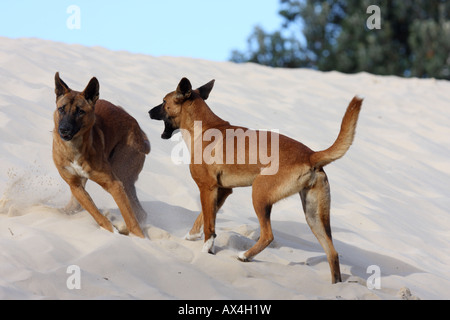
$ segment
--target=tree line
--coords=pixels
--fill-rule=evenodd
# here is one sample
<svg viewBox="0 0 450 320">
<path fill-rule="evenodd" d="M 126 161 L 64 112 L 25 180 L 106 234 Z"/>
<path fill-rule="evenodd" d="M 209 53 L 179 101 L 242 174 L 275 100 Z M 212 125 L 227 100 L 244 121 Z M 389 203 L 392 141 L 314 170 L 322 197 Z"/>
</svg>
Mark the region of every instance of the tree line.
<svg viewBox="0 0 450 320">
<path fill-rule="evenodd" d="M 395 75 L 407 77 L 431 77 L 450 80 L 450 1 L 445 0 L 280 0 L 280 13 L 283 22 L 279 29 L 269 33 L 257 25 L 248 39 L 248 48 L 243 51 L 234 50 L 231 55 L 231 61 L 240 63 L 251 62 L 274 67 L 289 68 L 311 68 L 323 71 L 335 70 L 346 73 L 367 72 L 380 75 Z M 373 8 L 380 10 L 369 10 Z"/>
</svg>

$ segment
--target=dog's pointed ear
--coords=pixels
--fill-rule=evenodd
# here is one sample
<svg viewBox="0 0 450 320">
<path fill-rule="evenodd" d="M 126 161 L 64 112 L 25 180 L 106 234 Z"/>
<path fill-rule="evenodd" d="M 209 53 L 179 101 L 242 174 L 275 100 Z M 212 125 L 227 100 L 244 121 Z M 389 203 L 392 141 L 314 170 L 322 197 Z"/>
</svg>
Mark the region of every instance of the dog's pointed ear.
<svg viewBox="0 0 450 320">
<path fill-rule="evenodd" d="M 211 92 L 214 86 L 215 82 L 215 80 L 213 80 L 209 82 L 201 87 L 197 89 L 199 91 L 200 95 L 203 100 L 207 100 L 208 99 Z"/>
<path fill-rule="evenodd" d="M 57 99 L 61 96 L 67 93 L 71 90 L 65 82 L 61 79 L 60 80 L 59 72 L 56 72 L 55 77 L 55 92 Z"/>
<path fill-rule="evenodd" d="M 99 98 L 99 92 L 100 88 L 99 81 L 95 77 L 90 80 L 90 81 L 83 93 L 84 96 L 87 101 L 93 103 L 91 104 L 95 106 L 96 103 Z"/>
<path fill-rule="evenodd" d="M 180 82 L 178 86 L 176 91 L 177 97 L 177 99 L 184 101 L 190 98 L 192 93 L 192 86 L 190 82 L 187 78 L 183 78 Z"/>
</svg>

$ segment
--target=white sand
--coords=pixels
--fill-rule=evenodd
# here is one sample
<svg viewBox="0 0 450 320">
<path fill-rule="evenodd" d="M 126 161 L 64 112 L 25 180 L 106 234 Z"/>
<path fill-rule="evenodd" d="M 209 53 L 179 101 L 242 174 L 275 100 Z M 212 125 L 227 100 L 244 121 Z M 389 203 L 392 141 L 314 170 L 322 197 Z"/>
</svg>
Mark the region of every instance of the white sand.
<svg viewBox="0 0 450 320">
<path fill-rule="evenodd" d="M 0 299 L 74 299 L 95 298 L 166 299 L 399 299 L 403 298 L 450 299 L 450 104 L 450 82 L 375 76 L 368 74 L 344 75 L 336 72 L 324 73 L 307 70 L 276 70 L 251 64 L 240 65 L 181 58 L 144 56 L 33 39 L 12 40 L 0 37 L 0 235 Z M 251 263 L 241 263 L 236 259 L 238 252 L 249 248 L 258 236 L 258 223 L 252 207 L 250 188 L 235 190 L 218 215 L 217 224 L 216 256 L 201 253 L 203 241 L 189 242 L 182 239 L 192 225 L 200 209 L 199 194 L 186 165 L 177 166 L 170 159 L 171 152 L 177 142 L 160 140 L 164 123 L 150 120 L 147 113 L 150 108 L 160 104 L 165 93 L 174 90 L 182 76 L 187 76 L 196 87 L 216 78 L 216 85 L 208 103 L 217 114 L 235 124 L 254 128 L 277 129 L 317 150 L 325 149 L 335 141 L 346 106 L 355 94 L 366 96 L 354 145 L 344 158 L 326 168 L 332 188 L 332 226 L 335 245 L 340 255 L 344 283 L 331 286 L 329 268 L 323 251 L 306 224 L 299 198 L 295 196 L 276 205 L 272 212 L 275 241 Z M 152 150 L 137 184 L 138 194 L 149 215 L 145 230 L 148 240 L 112 234 L 99 228 L 86 211 L 68 217 L 59 211 L 71 197 L 69 189 L 58 175 L 51 158 L 52 131 L 55 102 L 53 78 L 56 70 L 73 89 L 82 90 L 94 75 L 101 83 L 101 97 L 122 106 L 136 118 L 151 140 Z M 115 219 L 122 219 L 115 203 L 108 194 L 90 181 L 88 189 L 99 208 Z M 381 289 L 371 291 L 366 287 L 367 267 L 377 264 L 381 271 Z M 69 290 L 66 283 L 71 274 L 66 271 L 73 264 L 81 269 L 81 289 Z"/>
</svg>

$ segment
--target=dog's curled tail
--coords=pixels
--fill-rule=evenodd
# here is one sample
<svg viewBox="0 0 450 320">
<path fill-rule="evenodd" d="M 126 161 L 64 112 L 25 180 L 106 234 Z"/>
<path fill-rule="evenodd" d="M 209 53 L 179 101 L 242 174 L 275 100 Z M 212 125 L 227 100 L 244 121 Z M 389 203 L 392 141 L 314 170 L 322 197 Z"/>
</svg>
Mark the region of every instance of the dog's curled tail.
<svg viewBox="0 0 450 320">
<path fill-rule="evenodd" d="M 349 149 L 353 142 L 355 134 L 357 123 L 363 100 L 363 98 L 356 96 L 350 103 L 342 121 L 341 129 L 337 139 L 331 147 L 323 151 L 316 152 L 311 155 L 310 160 L 312 167 L 321 168 L 343 157 Z"/>
</svg>

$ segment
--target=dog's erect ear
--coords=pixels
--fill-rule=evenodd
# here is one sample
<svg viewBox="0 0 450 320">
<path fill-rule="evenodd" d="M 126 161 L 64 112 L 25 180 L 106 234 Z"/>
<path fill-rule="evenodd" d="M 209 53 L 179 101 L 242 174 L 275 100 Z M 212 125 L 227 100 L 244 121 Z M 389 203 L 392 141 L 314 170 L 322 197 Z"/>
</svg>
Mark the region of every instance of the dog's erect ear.
<svg viewBox="0 0 450 320">
<path fill-rule="evenodd" d="M 184 100 L 190 99 L 192 91 L 192 86 L 190 82 L 187 78 L 183 78 L 180 82 L 178 86 L 176 91 L 177 95 L 177 99 L 185 101 Z"/>
<path fill-rule="evenodd" d="M 87 101 L 92 103 L 92 105 L 95 105 L 99 97 L 99 93 L 100 87 L 98 80 L 95 77 L 90 80 L 90 81 L 83 93 L 84 96 Z"/>
<path fill-rule="evenodd" d="M 200 95 L 203 100 L 207 100 L 208 99 L 211 92 L 214 86 L 215 82 L 215 80 L 213 80 L 208 83 L 197 89 L 199 91 Z"/>
<path fill-rule="evenodd" d="M 70 90 L 70 89 L 66 83 L 61 79 L 60 78 L 59 73 L 58 71 L 55 75 L 55 92 L 57 99 L 61 96 L 69 92 Z"/>
</svg>

